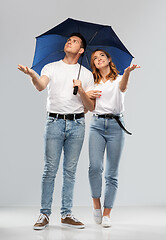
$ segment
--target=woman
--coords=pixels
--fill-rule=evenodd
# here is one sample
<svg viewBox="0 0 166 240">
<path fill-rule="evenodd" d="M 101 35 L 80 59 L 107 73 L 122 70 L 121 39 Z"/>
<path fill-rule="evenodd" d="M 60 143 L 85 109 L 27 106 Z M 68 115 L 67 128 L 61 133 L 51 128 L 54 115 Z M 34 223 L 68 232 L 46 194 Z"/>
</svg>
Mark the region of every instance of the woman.
<svg viewBox="0 0 166 240">
<path fill-rule="evenodd" d="M 109 54 L 103 50 L 96 50 L 92 53 L 91 60 L 91 65 L 93 72 L 95 84 L 95 89 L 88 93 L 91 99 L 95 99 L 95 111 L 94 109 L 90 128 L 89 143 L 89 156 L 90 160 L 89 171 L 89 179 L 90 183 L 94 209 L 94 216 L 95 222 L 99 224 L 102 223 L 103 227 L 111 227 L 110 214 L 113 205 L 118 185 L 118 167 L 124 142 L 124 137 L 125 131 L 130 134 L 124 127 L 123 117 L 122 114 L 124 110 L 124 96 L 127 86 L 130 72 L 139 67 L 140 66 L 134 65 L 125 69 L 123 76 L 121 76 L 113 63 Z M 102 213 L 100 200 L 102 187 L 102 183 L 103 161 L 105 149 L 106 149 L 107 154 L 105 176 L 105 184 L 104 207 L 103 215 Z"/>
</svg>

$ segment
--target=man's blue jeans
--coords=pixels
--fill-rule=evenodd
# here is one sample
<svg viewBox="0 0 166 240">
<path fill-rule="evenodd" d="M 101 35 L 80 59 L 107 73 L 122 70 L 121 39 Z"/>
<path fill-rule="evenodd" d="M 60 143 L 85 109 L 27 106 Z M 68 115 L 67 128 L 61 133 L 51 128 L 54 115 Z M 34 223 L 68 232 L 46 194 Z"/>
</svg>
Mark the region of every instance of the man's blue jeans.
<svg viewBox="0 0 166 240">
<path fill-rule="evenodd" d="M 91 122 L 89 140 L 89 157 L 90 161 L 89 170 L 89 177 L 91 189 L 92 198 L 101 198 L 102 184 L 103 160 L 104 156 L 105 148 L 107 153 L 106 163 L 105 176 L 105 189 L 104 204 L 104 208 L 112 208 L 115 198 L 117 190 L 118 184 L 118 168 L 122 150 L 124 143 L 124 132 L 118 124 L 115 119 L 98 118 L 97 116 L 93 116 Z M 120 119 L 123 125 L 123 118 L 121 117 Z"/>
<path fill-rule="evenodd" d="M 51 214 L 51 207 L 53 198 L 54 184 L 55 178 L 58 170 L 61 154 L 63 149 L 64 153 L 63 166 L 63 177 L 62 196 L 62 200 L 61 215 L 64 216 L 71 213 L 73 202 L 73 192 L 75 180 L 75 173 L 84 138 L 85 128 L 85 122 L 84 118 L 73 120 L 69 120 L 57 119 L 52 117 L 48 117 L 47 120 L 45 132 L 45 162 L 44 171 L 42 179 L 42 189 L 41 204 L 41 208 L 40 212 L 49 215 Z"/>
</svg>

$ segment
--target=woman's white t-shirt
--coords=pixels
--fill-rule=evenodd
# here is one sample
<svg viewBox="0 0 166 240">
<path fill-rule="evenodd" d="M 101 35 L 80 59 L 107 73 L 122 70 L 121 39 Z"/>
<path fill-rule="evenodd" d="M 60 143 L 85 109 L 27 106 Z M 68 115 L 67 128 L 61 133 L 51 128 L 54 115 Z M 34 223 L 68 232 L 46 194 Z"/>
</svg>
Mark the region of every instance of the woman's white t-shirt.
<svg viewBox="0 0 166 240">
<path fill-rule="evenodd" d="M 110 113 L 115 114 L 119 114 L 124 112 L 124 97 L 125 93 L 120 90 L 119 85 L 120 80 L 121 82 L 122 75 L 118 75 L 118 76 L 115 81 L 114 79 L 113 81 L 108 80 L 104 83 L 105 82 L 100 81 L 100 83 L 96 84 L 94 90 L 99 90 L 103 92 L 101 92 L 101 96 L 100 98 L 96 98 L 96 103 L 95 110 L 92 112 L 95 114 L 108 114 Z"/>
<path fill-rule="evenodd" d="M 49 83 L 47 87 L 48 88 L 47 109 L 48 112 L 64 114 L 75 113 L 79 113 L 84 112 L 84 107 L 80 96 L 77 92 L 77 95 L 73 95 L 73 79 L 77 79 L 78 74 L 79 70 L 80 64 L 66 64 L 61 60 L 56 62 L 55 62 L 45 65 L 41 72 L 41 76 L 45 75 L 50 79 Z M 94 89 L 94 81 L 92 73 L 87 69 L 85 67 L 81 66 L 81 68 L 79 80 L 81 80 L 84 91 L 89 91 Z"/>
</svg>

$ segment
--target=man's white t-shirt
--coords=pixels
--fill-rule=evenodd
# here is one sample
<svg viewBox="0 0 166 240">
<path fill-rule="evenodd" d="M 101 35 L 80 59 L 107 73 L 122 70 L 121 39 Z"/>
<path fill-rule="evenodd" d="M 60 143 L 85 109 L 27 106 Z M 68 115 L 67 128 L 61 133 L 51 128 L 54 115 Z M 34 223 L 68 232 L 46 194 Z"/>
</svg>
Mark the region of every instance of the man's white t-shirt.
<svg viewBox="0 0 166 240">
<path fill-rule="evenodd" d="M 96 103 L 95 110 L 92 112 L 95 114 L 108 114 L 110 113 L 115 114 L 119 114 L 124 112 L 124 97 L 125 93 L 120 90 L 119 87 L 119 82 L 121 81 L 122 75 L 118 75 L 118 77 L 114 80 L 113 81 L 107 80 L 104 84 L 101 80 L 99 84 L 95 84 L 95 90 L 99 90 L 103 92 L 101 92 L 101 96 L 100 98 L 96 98 Z"/>
<path fill-rule="evenodd" d="M 78 92 L 77 95 L 73 95 L 73 79 L 77 79 L 78 74 L 79 70 L 80 64 L 66 64 L 61 60 L 56 62 L 50 63 L 44 66 L 41 72 L 41 76 L 46 75 L 49 79 L 50 80 L 47 87 L 48 88 L 47 109 L 48 112 L 63 114 L 78 113 L 84 112 L 84 107 L 80 96 Z M 81 80 L 84 91 L 89 91 L 94 89 L 94 81 L 92 73 L 87 69 L 85 67 L 81 66 L 81 70 L 79 80 Z"/>
</svg>

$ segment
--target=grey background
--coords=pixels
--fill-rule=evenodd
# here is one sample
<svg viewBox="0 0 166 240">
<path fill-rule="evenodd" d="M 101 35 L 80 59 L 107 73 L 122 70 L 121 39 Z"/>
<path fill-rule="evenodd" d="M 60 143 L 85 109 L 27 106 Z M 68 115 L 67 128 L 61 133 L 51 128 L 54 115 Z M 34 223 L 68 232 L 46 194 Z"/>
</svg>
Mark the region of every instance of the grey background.
<svg viewBox="0 0 166 240">
<path fill-rule="evenodd" d="M 129 89 L 126 95 L 125 104 L 125 119 L 127 128 L 133 132 L 133 136 L 126 135 L 126 141 L 120 166 L 119 179 L 119 188 L 115 204 L 119 206 L 134 205 L 166 205 L 166 199 L 165 184 L 166 180 L 165 173 L 166 166 L 165 157 L 165 103 L 164 99 L 165 91 L 165 57 L 166 31 L 165 27 L 166 17 L 165 13 L 166 5 L 166 0 L 140 0 L 92 1 L 86 0 L 82 1 L 76 0 L 67 1 L 63 0 L 32 1 L 14 0 L 16 1 L 1 0 L 0 17 L 0 70 L 1 76 L 0 109 L 1 113 L 0 126 L 0 206 L 40 206 L 40 188 L 43 165 L 43 136 L 46 113 L 45 109 L 47 92 L 37 92 L 27 76 L 17 70 L 17 64 L 31 66 L 35 47 L 35 37 L 63 21 L 69 17 L 96 23 L 111 25 L 124 44 L 135 57 L 133 63 L 140 64 L 142 68 L 131 73 Z M 80 206 L 91 205 L 91 200 L 88 179 L 88 131 L 91 114 L 86 115 L 86 135 L 77 171 L 74 199 L 74 204 Z M 54 204 L 59 206 L 61 197 L 62 173 L 62 167 L 60 167 L 55 184 Z"/>
</svg>

